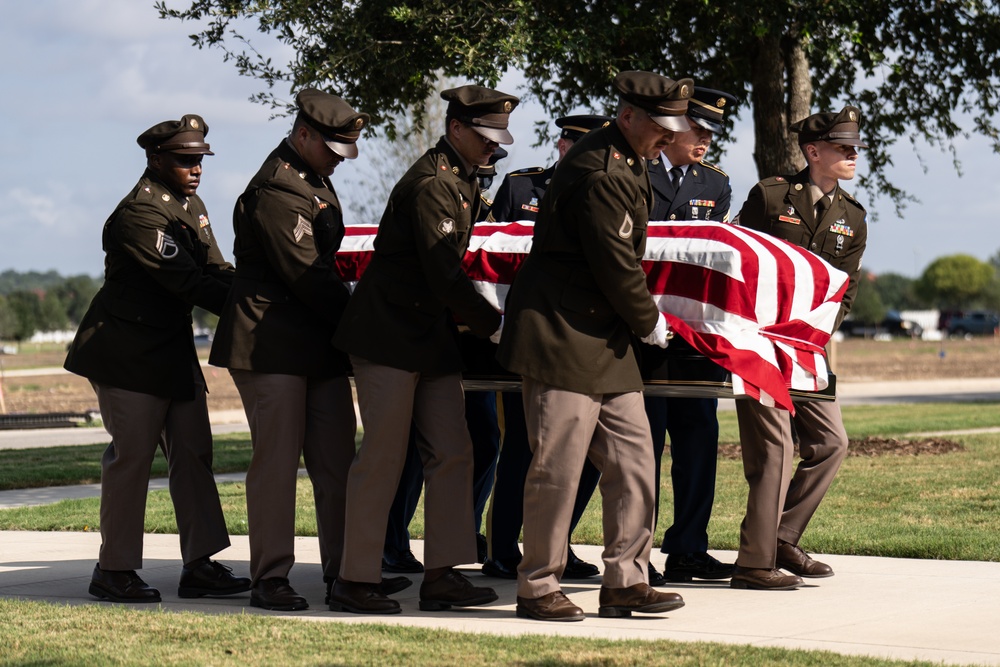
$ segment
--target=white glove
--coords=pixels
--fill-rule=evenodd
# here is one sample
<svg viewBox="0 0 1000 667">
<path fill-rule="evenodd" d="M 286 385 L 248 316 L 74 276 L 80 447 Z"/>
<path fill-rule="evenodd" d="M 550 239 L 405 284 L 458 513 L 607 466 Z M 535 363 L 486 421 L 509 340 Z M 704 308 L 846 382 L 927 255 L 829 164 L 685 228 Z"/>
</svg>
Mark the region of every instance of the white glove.
<svg viewBox="0 0 1000 667">
<path fill-rule="evenodd" d="M 490 335 L 489 340 L 495 344 L 499 344 L 501 335 L 503 329 L 504 321 L 504 317 L 502 314 L 500 326 L 494 333 Z"/>
<path fill-rule="evenodd" d="M 641 338 L 641 341 L 646 344 L 655 345 L 661 348 L 666 348 L 669 343 L 669 339 L 673 337 L 673 332 L 669 328 L 664 314 L 660 311 L 659 317 L 653 331 L 646 336 Z"/>
</svg>

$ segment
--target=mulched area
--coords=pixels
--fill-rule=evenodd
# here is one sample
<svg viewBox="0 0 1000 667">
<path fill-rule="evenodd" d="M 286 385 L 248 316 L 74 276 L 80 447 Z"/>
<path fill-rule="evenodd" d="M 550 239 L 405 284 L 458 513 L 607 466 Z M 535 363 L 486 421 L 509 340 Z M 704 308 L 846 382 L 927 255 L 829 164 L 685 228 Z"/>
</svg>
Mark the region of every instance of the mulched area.
<svg viewBox="0 0 1000 667">
<path fill-rule="evenodd" d="M 848 456 L 866 457 L 883 456 L 905 456 L 936 455 L 965 450 L 964 446 L 957 442 L 943 438 L 924 438 L 913 440 L 879 437 L 868 437 L 860 439 L 849 439 Z M 719 454 L 720 458 L 739 460 L 741 456 L 741 448 L 739 444 L 729 443 L 719 443 Z"/>
</svg>

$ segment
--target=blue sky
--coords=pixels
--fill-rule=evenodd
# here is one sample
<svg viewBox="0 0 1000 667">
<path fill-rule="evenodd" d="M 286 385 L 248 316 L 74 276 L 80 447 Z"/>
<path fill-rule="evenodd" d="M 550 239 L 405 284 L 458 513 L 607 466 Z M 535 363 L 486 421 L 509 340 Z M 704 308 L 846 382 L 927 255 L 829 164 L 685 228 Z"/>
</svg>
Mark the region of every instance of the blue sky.
<svg viewBox="0 0 1000 667">
<path fill-rule="evenodd" d="M 0 270 L 56 270 L 64 274 L 102 274 L 101 226 L 118 201 L 131 189 L 144 168 L 144 157 L 134 138 L 151 125 L 189 113 L 201 114 L 210 126 L 209 140 L 216 155 L 207 159 L 199 193 L 205 201 L 224 255 L 232 257 L 232 204 L 269 151 L 288 132 L 288 118 L 269 119 L 272 111 L 247 100 L 262 85 L 238 75 L 218 50 L 197 50 L 187 37 L 195 27 L 158 18 L 150 0 L 45 0 L 6 4 L 0 28 L 0 60 L 3 64 L 0 128 Z M 991 177 L 1000 169 L 1000 160 L 983 140 L 975 137 L 957 144 L 965 176 L 957 176 L 949 155 L 926 147 L 920 153 L 929 172 L 925 175 L 906 138 L 900 141 L 894 155 L 896 166 L 891 173 L 895 183 L 921 199 L 898 218 L 888 200 L 862 201 L 880 217 L 871 227 L 864 266 L 877 273 L 892 271 L 914 277 L 938 256 L 965 252 L 984 260 L 1000 251 L 1000 233 L 993 218 L 994 200 L 1000 194 Z M 555 157 L 553 148 L 534 148 L 533 123 L 546 117 L 538 105 L 527 100 L 512 114 L 512 130 L 516 140 L 509 157 L 498 165 L 499 172 L 548 163 Z M 753 143 L 750 122 L 740 120 L 726 155 L 709 155 L 731 175 L 734 215 L 757 178 L 752 160 Z M 344 204 L 369 194 L 349 172 L 363 166 L 365 147 L 362 139 L 360 160 L 343 164 L 332 179 Z M 286 62 L 289 54 L 282 46 L 261 40 L 261 45 L 276 62 Z M 519 95 L 517 74 L 506 77 L 499 88 Z"/>
</svg>

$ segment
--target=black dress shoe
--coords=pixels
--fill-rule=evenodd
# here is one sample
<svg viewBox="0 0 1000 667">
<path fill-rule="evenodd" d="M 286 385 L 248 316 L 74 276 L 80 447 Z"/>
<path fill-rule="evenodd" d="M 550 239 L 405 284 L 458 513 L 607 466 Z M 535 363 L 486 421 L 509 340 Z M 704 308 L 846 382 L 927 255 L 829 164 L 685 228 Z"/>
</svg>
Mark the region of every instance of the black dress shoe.
<svg viewBox="0 0 1000 667">
<path fill-rule="evenodd" d="M 776 566 L 801 577 L 818 578 L 833 576 L 834 572 L 829 565 L 813 559 L 803 550 L 796 545 L 779 540 L 776 555 Z"/>
<path fill-rule="evenodd" d="M 666 584 L 667 581 L 662 574 L 658 572 L 651 562 L 648 565 L 648 582 L 650 586 L 660 586 Z"/>
<path fill-rule="evenodd" d="M 477 563 L 484 564 L 488 556 L 488 546 L 486 538 L 483 534 L 477 532 L 476 536 L 477 558 Z"/>
<path fill-rule="evenodd" d="M 673 610 L 684 606 L 684 602 L 680 594 L 657 591 L 643 582 L 626 588 L 610 588 L 602 586 L 599 596 L 599 605 L 598 615 L 603 618 L 630 617 L 633 612 L 646 613 L 660 613 Z"/>
<path fill-rule="evenodd" d="M 390 548 L 386 548 L 383 552 L 382 563 L 382 570 L 386 572 L 399 573 L 420 573 L 424 572 L 424 566 L 416 559 L 411 550 L 407 549 L 402 551 Z"/>
<path fill-rule="evenodd" d="M 296 593 L 289 583 L 288 578 L 270 578 L 260 580 L 251 588 L 250 605 L 260 608 L 277 611 L 295 611 L 307 609 L 309 605 L 306 599 Z"/>
<path fill-rule="evenodd" d="M 483 564 L 481 569 L 483 574 L 490 577 L 512 580 L 517 580 L 517 568 L 522 558 L 509 558 L 487 559 Z"/>
<path fill-rule="evenodd" d="M 178 596 L 182 598 L 189 598 L 227 596 L 242 593 L 250 590 L 251 582 L 250 578 L 234 576 L 231 568 L 218 562 L 208 560 L 197 567 L 189 569 L 185 567 L 182 568 L 178 591 Z"/>
<path fill-rule="evenodd" d="M 132 570 L 120 571 L 102 570 L 97 563 L 94 569 L 88 592 L 95 597 L 121 603 L 152 603 L 162 601 L 158 590 L 148 585 Z"/>
<path fill-rule="evenodd" d="M 571 602 L 561 590 L 534 599 L 517 596 L 516 601 L 516 617 L 547 621 L 559 621 L 568 622 L 584 620 L 585 616 L 583 610 Z"/>
<path fill-rule="evenodd" d="M 707 553 L 701 552 L 699 553 L 669 554 L 666 560 L 663 574 L 666 580 L 672 582 L 686 582 L 695 579 L 715 580 L 728 579 L 732 576 L 735 566 L 731 564 L 722 563 Z"/>
<path fill-rule="evenodd" d="M 399 592 L 411 586 L 413 582 L 408 577 L 399 576 L 397 577 L 383 577 L 377 587 L 378 592 L 386 596 Z M 332 590 L 335 579 L 330 579 L 324 576 L 324 581 L 326 584 L 326 593 L 324 603 L 330 605 Z"/>
<path fill-rule="evenodd" d="M 334 584 L 330 596 L 329 609 L 333 611 L 348 612 L 362 614 L 393 614 L 400 613 L 401 609 L 398 602 L 384 595 L 379 589 L 379 584 L 363 582 L 350 582 L 338 578 Z"/>
<path fill-rule="evenodd" d="M 583 560 L 576 556 L 571 547 L 568 547 L 568 554 L 567 563 L 562 576 L 563 579 L 586 579 L 597 575 L 600 571 L 598 567 Z"/>
<path fill-rule="evenodd" d="M 496 592 L 491 588 L 474 586 L 470 580 L 455 570 L 451 569 L 435 580 L 429 582 L 425 579 L 420 588 L 419 610 L 424 611 L 440 611 L 449 609 L 454 606 L 459 607 L 477 606 L 490 603 L 498 599 Z"/>
<path fill-rule="evenodd" d="M 800 577 L 793 575 L 788 575 L 775 568 L 746 568 L 736 565 L 730 583 L 730 587 L 736 589 L 767 590 L 794 590 L 804 583 Z"/>
</svg>

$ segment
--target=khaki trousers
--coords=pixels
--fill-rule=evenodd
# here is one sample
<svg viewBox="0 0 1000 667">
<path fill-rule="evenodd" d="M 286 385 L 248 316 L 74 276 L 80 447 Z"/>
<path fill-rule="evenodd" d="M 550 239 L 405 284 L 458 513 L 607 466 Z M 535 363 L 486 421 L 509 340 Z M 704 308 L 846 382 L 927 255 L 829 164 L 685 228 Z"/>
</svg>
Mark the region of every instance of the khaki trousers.
<svg viewBox="0 0 1000 667">
<path fill-rule="evenodd" d="M 150 469 L 157 447 L 162 447 L 168 463 L 168 484 L 177 522 L 183 563 L 190 563 L 200 558 L 210 556 L 228 547 L 230 543 L 212 468 L 213 443 L 203 383 L 197 380 L 195 400 L 181 401 L 127 390 L 93 382 L 105 428 L 113 438 L 102 458 L 100 525 L 102 539 L 99 562 L 101 568 L 107 570 L 137 570 L 142 568 L 144 521 Z"/>
<path fill-rule="evenodd" d="M 648 580 L 647 569 L 652 541 L 654 491 L 654 464 L 649 426 L 640 392 L 617 394 L 587 395 L 562 389 L 525 377 L 522 388 L 528 436 L 533 455 L 525 484 L 524 501 L 524 555 L 518 570 L 518 596 L 536 598 L 560 590 L 560 579 L 566 564 L 566 540 L 584 461 L 589 457 L 601 473 L 599 488 L 602 496 L 604 551 L 603 586 L 622 589 Z"/>
<path fill-rule="evenodd" d="M 815 401 L 796 404 L 796 415 L 792 418 L 787 411 L 764 406 L 754 400 L 737 400 L 736 406 L 739 425 L 745 476 L 749 485 L 747 511 L 741 526 L 738 565 L 750 568 L 774 568 L 776 559 L 777 539 L 796 545 L 833 480 L 847 452 L 848 437 L 844 428 L 839 403 Z M 793 475 L 794 439 L 797 435 L 801 460 Z"/>
<path fill-rule="evenodd" d="M 476 562 L 475 529 L 472 506 L 472 445 L 464 415 L 464 391 L 459 374 L 429 376 L 377 364 L 351 355 L 364 433 L 361 447 L 351 467 L 348 483 L 344 558 L 340 572 L 346 581 L 376 583 L 381 580 L 381 564 L 388 514 L 398 485 L 406 455 L 411 419 L 420 435 L 416 440 L 423 466 L 425 485 L 425 534 L 424 565 L 429 569 Z"/>
<path fill-rule="evenodd" d="M 339 571 L 343 546 L 344 518 L 347 474 L 355 453 L 356 421 L 350 384 L 346 375 L 330 378 L 315 378 L 232 369 L 230 372 L 239 391 L 251 430 L 253 453 L 246 479 L 246 487 L 252 580 L 254 584 L 266 578 L 287 578 L 294 560 L 296 489 L 300 454 L 303 458 L 312 484 L 324 578 L 332 581 Z"/>
</svg>

